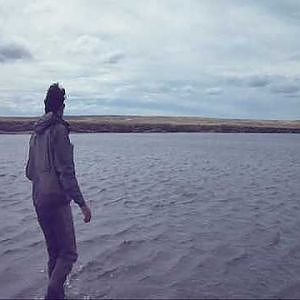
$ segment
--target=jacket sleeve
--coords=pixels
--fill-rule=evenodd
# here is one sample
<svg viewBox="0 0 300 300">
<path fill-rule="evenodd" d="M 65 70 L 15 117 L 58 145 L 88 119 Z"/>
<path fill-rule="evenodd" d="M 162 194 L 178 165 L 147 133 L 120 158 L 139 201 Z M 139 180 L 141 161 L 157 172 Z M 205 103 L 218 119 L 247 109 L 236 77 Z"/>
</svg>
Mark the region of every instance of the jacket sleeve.
<svg viewBox="0 0 300 300">
<path fill-rule="evenodd" d="M 29 145 L 29 149 L 28 160 L 26 165 L 25 174 L 27 178 L 31 181 L 33 181 L 33 161 L 32 148 L 33 134 L 30 139 Z"/>
<path fill-rule="evenodd" d="M 86 204 L 81 192 L 79 186 L 75 173 L 75 169 L 73 155 L 73 146 L 70 141 L 67 128 L 62 124 L 58 124 L 55 129 L 53 146 L 54 150 L 54 163 L 55 169 L 58 174 L 60 182 L 63 188 L 68 195 L 81 207 L 82 207 Z"/>
</svg>

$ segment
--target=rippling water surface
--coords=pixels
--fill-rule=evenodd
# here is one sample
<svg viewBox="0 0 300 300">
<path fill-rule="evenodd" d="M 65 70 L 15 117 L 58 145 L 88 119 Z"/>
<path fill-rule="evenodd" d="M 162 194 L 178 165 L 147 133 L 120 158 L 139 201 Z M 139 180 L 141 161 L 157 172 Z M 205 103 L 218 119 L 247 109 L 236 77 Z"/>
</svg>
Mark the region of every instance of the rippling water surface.
<svg viewBox="0 0 300 300">
<path fill-rule="evenodd" d="M 75 147 L 76 169 L 83 194 L 90 203 L 93 213 L 92 223 L 84 225 L 78 206 L 72 205 L 76 230 L 79 256 L 67 284 L 66 293 L 71 298 L 294 298 L 300 298 L 300 135 L 278 134 L 258 134 L 175 133 L 171 134 L 84 134 L 70 135 Z M 0 298 L 42 298 L 47 284 L 45 244 L 32 207 L 30 183 L 24 178 L 24 169 L 27 156 L 29 135 L 0 135 Z"/>
</svg>

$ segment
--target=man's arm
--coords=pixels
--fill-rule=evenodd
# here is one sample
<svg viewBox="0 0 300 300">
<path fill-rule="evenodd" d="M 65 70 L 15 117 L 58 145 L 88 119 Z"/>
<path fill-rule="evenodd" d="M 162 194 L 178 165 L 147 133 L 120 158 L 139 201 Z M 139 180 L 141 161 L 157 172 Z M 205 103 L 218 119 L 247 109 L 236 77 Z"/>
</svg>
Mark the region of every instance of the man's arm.
<svg viewBox="0 0 300 300">
<path fill-rule="evenodd" d="M 86 204 L 79 187 L 77 179 L 76 179 L 74 162 L 73 157 L 73 146 L 70 141 L 67 128 L 62 124 L 58 124 L 55 129 L 53 148 L 54 148 L 54 163 L 57 174 L 58 172 L 59 179 L 65 191 L 81 208 L 86 206 Z"/>
<path fill-rule="evenodd" d="M 33 134 L 30 139 L 29 145 L 29 149 L 28 160 L 26 165 L 25 174 L 27 178 L 31 181 L 33 181 L 33 159 L 32 150 L 32 146 Z"/>
</svg>

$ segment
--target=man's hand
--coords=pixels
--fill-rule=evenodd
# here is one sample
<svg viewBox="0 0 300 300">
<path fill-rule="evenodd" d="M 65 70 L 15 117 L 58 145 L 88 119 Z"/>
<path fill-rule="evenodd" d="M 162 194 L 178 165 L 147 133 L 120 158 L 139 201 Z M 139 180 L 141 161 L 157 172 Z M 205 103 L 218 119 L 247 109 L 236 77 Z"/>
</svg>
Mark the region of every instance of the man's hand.
<svg viewBox="0 0 300 300">
<path fill-rule="evenodd" d="M 84 217 L 84 222 L 86 223 L 90 222 L 91 218 L 91 211 L 89 207 L 87 206 L 89 205 L 84 205 L 86 206 L 81 207 L 81 210 Z"/>
</svg>

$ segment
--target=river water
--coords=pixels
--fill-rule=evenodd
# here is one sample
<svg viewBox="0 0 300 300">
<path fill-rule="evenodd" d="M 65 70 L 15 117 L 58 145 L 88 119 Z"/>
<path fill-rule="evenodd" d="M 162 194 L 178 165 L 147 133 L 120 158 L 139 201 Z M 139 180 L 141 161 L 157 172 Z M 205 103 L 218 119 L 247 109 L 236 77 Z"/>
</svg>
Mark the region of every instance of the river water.
<svg viewBox="0 0 300 300">
<path fill-rule="evenodd" d="M 79 256 L 67 283 L 66 292 L 69 297 L 86 299 L 103 298 L 300 298 L 300 135 L 286 134 L 224 134 L 214 133 L 106 134 L 72 134 L 71 139 L 75 147 L 76 170 L 83 194 L 92 207 L 93 219 L 91 223 L 85 224 L 76 205 L 72 204 Z M 38 225 L 31 201 L 31 185 L 24 176 L 28 147 L 29 135 L 0 135 L 0 298 L 42 298 L 46 289 L 47 279 L 46 267 L 47 257 L 42 233 Z"/>
</svg>

